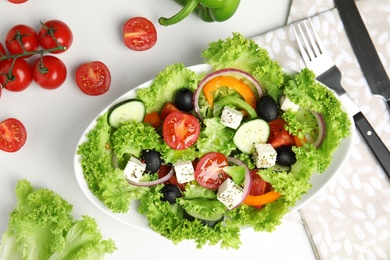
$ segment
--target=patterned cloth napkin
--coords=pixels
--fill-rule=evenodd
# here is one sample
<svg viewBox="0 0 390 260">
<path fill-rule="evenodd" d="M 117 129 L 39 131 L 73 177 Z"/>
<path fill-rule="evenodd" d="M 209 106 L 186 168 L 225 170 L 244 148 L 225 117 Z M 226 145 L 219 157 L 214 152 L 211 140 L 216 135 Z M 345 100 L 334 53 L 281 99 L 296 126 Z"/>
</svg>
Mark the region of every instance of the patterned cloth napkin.
<svg viewBox="0 0 390 260">
<path fill-rule="evenodd" d="M 352 153 L 346 164 L 321 192 L 301 209 L 308 224 L 309 229 L 321 259 L 389 259 L 390 255 L 390 182 L 358 134 L 356 134 Z M 334 7 L 333 0 L 293 0 L 288 21 L 292 23 L 312 16 L 312 21 L 332 58 L 343 74 L 342 85 L 354 100 L 375 129 L 388 148 L 390 148 L 390 118 L 383 99 L 373 96 L 364 77 L 348 39 L 337 11 Z M 362 0 L 357 2 L 358 8 L 375 45 L 388 75 L 390 74 L 390 0 Z M 284 27 L 254 38 L 257 43 L 269 50 L 272 57 L 280 62 L 283 67 L 293 70 L 298 70 L 304 67 L 290 24 Z"/>
</svg>

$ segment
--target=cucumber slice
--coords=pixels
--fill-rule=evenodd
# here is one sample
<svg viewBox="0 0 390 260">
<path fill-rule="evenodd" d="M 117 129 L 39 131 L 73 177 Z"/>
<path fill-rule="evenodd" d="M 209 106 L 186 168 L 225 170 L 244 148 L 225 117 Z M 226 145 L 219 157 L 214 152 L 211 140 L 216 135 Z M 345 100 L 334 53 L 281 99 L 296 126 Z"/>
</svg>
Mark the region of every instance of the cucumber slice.
<svg viewBox="0 0 390 260">
<path fill-rule="evenodd" d="M 115 105 L 109 110 L 108 115 L 108 123 L 114 128 L 118 128 L 122 124 L 133 121 L 138 122 L 143 122 L 146 112 L 145 106 L 141 100 L 135 99 L 129 99 L 121 102 Z"/>
<path fill-rule="evenodd" d="M 185 210 L 185 216 L 188 220 L 192 221 L 196 219 L 197 219 L 202 223 L 210 227 L 214 227 L 217 223 L 223 220 L 224 216 L 222 213 L 222 215 L 218 213 L 217 213 L 212 216 L 210 216 L 206 217 L 198 213 L 192 212 L 188 210 Z"/>
<path fill-rule="evenodd" d="M 262 119 L 257 118 L 248 121 L 244 123 L 239 127 L 234 135 L 233 140 L 234 143 L 241 152 L 249 154 L 253 152 L 254 143 L 266 143 L 268 139 L 270 133 L 270 129 L 269 125 L 266 121 Z"/>
<path fill-rule="evenodd" d="M 291 166 L 286 166 L 278 164 L 276 164 L 270 168 L 273 170 L 279 172 L 290 172 L 291 170 Z"/>
</svg>

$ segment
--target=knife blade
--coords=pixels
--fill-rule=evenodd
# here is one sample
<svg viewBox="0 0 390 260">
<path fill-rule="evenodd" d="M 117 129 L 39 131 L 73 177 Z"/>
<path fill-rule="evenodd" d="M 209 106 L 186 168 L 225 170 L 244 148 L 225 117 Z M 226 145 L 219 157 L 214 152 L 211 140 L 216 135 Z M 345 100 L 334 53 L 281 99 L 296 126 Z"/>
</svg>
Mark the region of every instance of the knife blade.
<svg viewBox="0 0 390 260">
<path fill-rule="evenodd" d="M 352 47 L 369 86 L 373 94 L 383 97 L 387 105 L 387 109 L 390 111 L 390 80 L 380 59 L 375 47 L 364 23 L 356 4 L 354 0 L 335 0 L 335 4 Z"/>
</svg>

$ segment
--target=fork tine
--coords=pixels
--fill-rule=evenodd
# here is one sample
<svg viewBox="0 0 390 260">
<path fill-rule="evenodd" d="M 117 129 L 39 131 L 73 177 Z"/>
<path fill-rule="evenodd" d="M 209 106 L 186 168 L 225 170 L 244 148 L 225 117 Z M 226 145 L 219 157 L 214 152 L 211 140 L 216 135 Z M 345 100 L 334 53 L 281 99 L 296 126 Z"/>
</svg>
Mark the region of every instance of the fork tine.
<svg viewBox="0 0 390 260">
<path fill-rule="evenodd" d="M 318 48 L 319 52 L 317 53 L 322 54 L 327 54 L 326 48 L 324 46 L 322 41 L 318 35 L 310 18 L 307 20 L 309 21 L 312 33 L 314 35 L 316 42 L 317 43 L 312 45 L 317 47 L 315 48 Z M 307 28 L 306 22 L 305 24 L 306 28 Z"/>
<path fill-rule="evenodd" d="M 294 34 L 300 51 L 303 59 L 306 64 L 310 62 L 311 58 L 309 57 L 309 53 L 307 52 L 305 47 L 302 42 L 296 29 L 295 28 L 294 24 L 292 27 L 293 31 Z"/>
<path fill-rule="evenodd" d="M 314 27 L 309 17 L 310 28 L 311 28 L 310 30 L 307 24 L 307 21 L 304 21 L 303 24 L 306 31 L 306 34 L 309 39 L 311 46 L 310 44 L 311 49 L 314 53 L 314 59 L 322 54 L 322 52 L 319 45 L 320 38 L 315 35 L 316 33 L 314 29 Z M 313 33 L 315 38 L 314 40 L 313 35 Z"/>
</svg>

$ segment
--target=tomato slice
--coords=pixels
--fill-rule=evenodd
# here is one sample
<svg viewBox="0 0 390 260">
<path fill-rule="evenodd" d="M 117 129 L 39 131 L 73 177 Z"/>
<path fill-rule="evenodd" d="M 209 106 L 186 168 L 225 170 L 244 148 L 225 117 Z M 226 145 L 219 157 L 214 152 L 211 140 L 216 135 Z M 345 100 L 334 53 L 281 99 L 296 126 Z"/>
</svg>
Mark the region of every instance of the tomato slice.
<svg viewBox="0 0 390 260">
<path fill-rule="evenodd" d="M 276 148 L 282 146 L 291 146 L 295 144 L 294 138 L 285 128 L 286 123 L 283 119 L 279 118 L 270 122 L 269 121 L 270 129 L 270 135 L 267 142 L 271 144 L 273 148 Z"/>
<path fill-rule="evenodd" d="M 101 95 L 105 93 L 109 90 L 111 82 L 111 75 L 109 70 L 107 66 L 103 63 L 99 61 L 94 61 L 81 65 L 76 71 L 75 78 L 77 84 L 81 91 L 88 95 L 94 96 Z"/>
<path fill-rule="evenodd" d="M 217 190 L 222 183 L 229 177 L 223 170 L 223 167 L 228 166 L 228 158 L 221 153 L 215 152 L 210 152 L 202 157 L 199 161 L 196 166 L 195 173 L 194 175 L 197 182 L 203 187 L 212 190 Z"/>
<path fill-rule="evenodd" d="M 0 149 L 7 152 L 15 152 L 21 149 L 21 147 L 25 144 L 26 140 L 27 134 L 26 130 L 23 124 L 18 120 L 14 118 L 8 118 L 0 123 Z"/>
<path fill-rule="evenodd" d="M 177 150 L 182 150 L 187 148 L 191 146 L 195 143 L 198 138 L 200 131 L 200 124 L 196 118 L 193 115 L 184 113 L 179 111 L 177 111 L 169 114 L 165 119 L 163 123 L 162 132 L 164 140 L 167 144 L 170 147 Z"/>
<path fill-rule="evenodd" d="M 126 46 L 131 49 L 137 51 L 142 51 L 147 50 L 151 48 L 156 44 L 157 38 L 157 32 L 155 27 L 153 23 L 147 19 L 142 17 L 135 17 L 130 19 L 124 24 L 122 32 L 123 32 L 123 40 Z"/>
</svg>

